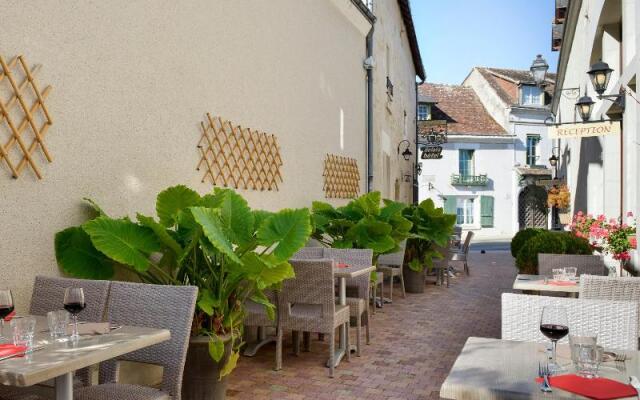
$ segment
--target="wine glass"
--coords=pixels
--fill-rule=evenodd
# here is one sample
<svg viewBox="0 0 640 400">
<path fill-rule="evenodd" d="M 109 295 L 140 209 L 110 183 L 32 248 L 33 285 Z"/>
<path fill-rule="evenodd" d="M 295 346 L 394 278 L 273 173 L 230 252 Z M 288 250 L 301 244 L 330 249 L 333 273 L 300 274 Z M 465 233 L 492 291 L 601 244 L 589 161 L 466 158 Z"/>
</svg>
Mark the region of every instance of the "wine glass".
<svg viewBox="0 0 640 400">
<path fill-rule="evenodd" d="M 73 319 L 73 329 L 71 337 L 70 336 L 71 340 L 76 341 L 79 339 L 78 326 L 78 314 L 84 309 L 86 305 L 83 290 L 82 288 L 66 288 L 64 298 L 64 309 L 68 311 L 72 315 Z"/>
<path fill-rule="evenodd" d="M 14 311 L 14 305 L 11 290 L 0 290 L 0 343 L 8 340 L 3 336 L 4 326 L 4 319 Z"/>
<path fill-rule="evenodd" d="M 556 361 L 556 353 L 557 341 L 565 337 L 569 333 L 569 329 L 566 309 L 563 307 L 549 306 L 545 306 L 542 311 L 540 325 L 540 332 L 552 341 L 552 356 L 549 365 L 549 369 L 553 372 L 557 372 L 563 369 Z"/>
</svg>

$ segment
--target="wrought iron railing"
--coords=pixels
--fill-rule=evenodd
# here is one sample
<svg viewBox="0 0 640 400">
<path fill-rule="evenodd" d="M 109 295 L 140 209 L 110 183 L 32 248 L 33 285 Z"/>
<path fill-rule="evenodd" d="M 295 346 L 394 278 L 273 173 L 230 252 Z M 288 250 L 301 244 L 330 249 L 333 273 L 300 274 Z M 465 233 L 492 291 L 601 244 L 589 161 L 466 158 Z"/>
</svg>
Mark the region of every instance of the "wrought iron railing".
<svg viewBox="0 0 640 400">
<path fill-rule="evenodd" d="M 480 175 L 470 175 L 452 174 L 451 179 L 451 185 L 478 186 L 486 186 L 488 182 L 488 178 L 486 174 Z"/>
</svg>

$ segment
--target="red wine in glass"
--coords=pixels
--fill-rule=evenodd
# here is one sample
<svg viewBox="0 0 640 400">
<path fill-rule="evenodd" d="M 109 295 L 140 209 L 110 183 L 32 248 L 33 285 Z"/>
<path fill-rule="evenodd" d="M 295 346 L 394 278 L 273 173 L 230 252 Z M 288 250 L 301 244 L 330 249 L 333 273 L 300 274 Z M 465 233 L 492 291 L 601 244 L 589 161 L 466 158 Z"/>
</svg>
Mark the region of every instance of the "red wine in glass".
<svg viewBox="0 0 640 400">
<path fill-rule="evenodd" d="M 561 339 L 565 337 L 569 333 L 569 329 L 566 325 L 548 324 L 541 324 L 540 329 L 541 333 L 551 340 L 555 340 L 556 341 Z"/>
<path fill-rule="evenodd" d="M 539 328 L 542 334 L 552 341 L 552 355 L 549 367 L 552 373 L 563 371 L 563 368 L 556 362 L 556 349 L 558 341 L 568 335 L 569 331 L 569 327 L 566 309 L 562 307 L 552 306 L 545 306 L 542 311 Z"/>
<path fill-rule="evenodd" d="M 72 341 L 76 341 L 79 339 L 78 326 L 78 314 L 84 309 L 86 305 L 82 288 L 66 288 L 64 296 L 64 309 L 68 311 L 72 315 L 73 319 L 73 331 L 71 337 Z"/>
<path fill-rule="evenodd" d="M 64 303 L 64 309 L 68 311 L 70 314 L 75 315 L 79 314 L 85 307 L 86 305 L 85 303 L 75 302 Z"/>
<path fill-rule="evenodd" d="M 3 335 L 4 327 L 4 320 L 7 316 L 13 312 L 14 306 L 12 294 L 10 290 L 0 290 L 0 343 L 6 341 Z"/>
</svg>

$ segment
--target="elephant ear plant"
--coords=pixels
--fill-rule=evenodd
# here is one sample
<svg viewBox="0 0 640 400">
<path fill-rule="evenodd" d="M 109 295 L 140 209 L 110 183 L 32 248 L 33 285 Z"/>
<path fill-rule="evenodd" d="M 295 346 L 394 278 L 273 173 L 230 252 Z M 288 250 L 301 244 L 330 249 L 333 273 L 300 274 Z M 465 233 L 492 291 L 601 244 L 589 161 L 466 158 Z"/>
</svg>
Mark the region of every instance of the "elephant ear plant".
<svg viewBox="0 0 640 400">
<path fill-rule="evenodd" d="M 437 247 L 446 248 L 453 231 L 457 216 L 449 214 L 445 214 L 443 208 L 436 208 L 432 199 L 426 199 L 418 205 L 412 205 L 406 208 L 403 212 L 404 217 L 413 223 L 407 244 L 406 257 L 409 260 L 408 267 L 415 272 L 422 272 L 425 267 L 430 268 L 433 266 L 433 259 L 442 259 L 444 255 L 437 250 Z"/>
<path fill-rule="evenodd" d="M 312 218 L 314 225 L 313 237 L 327 247 L 372 249 L 374 256 L 374 265 L 380 254 L 392 253 L 399 250 L 399 243 L 409 236 L 412 225 L 410 221 L 401 214 L 407 205 L 386 199 L 381 202 L 381 196 L 379 192 L 371 192 L 350 201 L 347 205 L 335 208 L 330 204 L 317 201 L 312 204 Z"/>
<path fill-rule="evenodd" d="M 128 217 L 116 218 L 108 216 L 92 200 L 87 200 L 97 212 L 97 217 L 79 226 L 68 228 L 56 234 L 55 247 L 57 262 L 65 273 L 76 277 L 94 279 L 110 279 L 118 269 L 126 271 L 146 283 L 174 285 L 196 285 L 200 290 L 191 334 L 209 336 L 209 354 L 219 363 L 225 355 L 225 344 L 231 343 L 231 352 L 221 372 L 221 377 L 229 374 L 234 368 L 239 356 L 243 328 L 244 304 L 249 299 L 263 305 L 273 319 L 275 306 L 268 301 L 264 291 L 295 275 L 288 259 L 307 242 L 312 229 L 309 209 L 284 209 L 275 213 L 251 209 L 244 198 L 232 190 L 216 188 L 214 192 L 203 196 L 184 186 L 173 186 L 157 195 L 156 208 L 158 219 L 138 213 L 135 222 Z"/>
</svg>

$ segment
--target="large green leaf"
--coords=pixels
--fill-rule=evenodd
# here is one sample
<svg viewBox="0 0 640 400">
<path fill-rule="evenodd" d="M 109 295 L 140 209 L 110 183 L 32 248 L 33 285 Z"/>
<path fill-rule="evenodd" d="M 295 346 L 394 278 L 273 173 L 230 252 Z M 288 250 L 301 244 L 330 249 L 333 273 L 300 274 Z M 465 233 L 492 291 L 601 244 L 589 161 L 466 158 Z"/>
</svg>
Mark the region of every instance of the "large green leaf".
<svg viewBox="0 0 640 400">
<path fill-rule="evenodd" d="M 309 210 L 305 208 L 300 209 L 283 209 L 267 219 L 260 227 L 257 233 L 258 243 L 268 248 L 276 245 L 271 254 L 281 261 L 286 261 L 297 251 L 306 244 L 311 233 L 311 226 Z"/>
<path fill-rule="evenodd" d="M 137 220 L 144 226 L 151 229 L 157 236 L 161 243 L 173 251 L 176 257 L 182 253 L 182 248 L 178 242 L 171 236 L 165 227 L 157 222 L 151 217 L 145 216 L 139 213 L 137 215 Z"/>
<path fill-rule="evenodd" d="M 113 262 L 95 248 L 86 232 L 81 227 L 71 227 L 59 232 L 55 236 L 55 250 L 57 263 L 65 273 L 75 277 L 89 279 L 109 279 L 114 275 Z"/>
<path fill-rule="evenodd" d="M 349 239 L 353 241 L 357 244 L 356 248 L 367 248 L 371 249 L 378 254 L 382 254 L 396 248 L 396 242 L 391 235 L 392 231 L 392 226 L 384 221 L 378 221 L 375 217 L 371 216 L 362 219 L 350 229 L 346 236 Z"/>
<path fill-rule="evenodd" d="M 82 199 L 96 212 L 97 216 L 108 216 L 98 204 L 93 200 L 86 197 Z"/>
<path fill-rule="evenodd" d="M 239 354 L 238 351 L 232 351 L 225 365 L 220 372 L 220 378 L 230 374 L 236 366 L 237 362 L 239 358 Z"/>
<path fill-rule="evenodd" d="M 225 342 L 218 337 L 214 335 L 215 336 L 211 336 L 208 345 L 209 353 L 214 361 L 219 362 L 222 358 L 224 354 L 224 348 Z"/>
<path fill-rule="evenodd" d="M 380 218 L 384 221 L 389 221 L 393 217 L 400 213 L 407 207 L 406 204 L 386 199 L 384 199 L 384 206 L 380 212 Z"/>
<path fill-rule="evenodd" d="M 270 217 L 274 215 L 274 213 L 270 211 L 262 210 L 252 210 L 252 213 L 254 217 L 254 232 L 258 230 L 263 223 Z"/>
<path fill-rule="evenodd" d="M 159 193 L 157 197 L 156 206 L 156 211 L 160 220 L 160 223 L 168 227 L 175 225 L 178 212 L 184 209 L 197 205 L 201 199 L 200 195 L 196 192 L 183 185 L 177 185 L 169 188 Z"/>
<path fill-rule="evenodd" d="M 220 198 L 219 207 L 221 214 L 221 219 L 230 237 L 231 241 L 238 245 L 242 246 L 251 241 L 253 235 L 255 218 L 246 200 L 241 196 L 232 190 L 228 189 L 217 189 L 215 193 L 219 193 Z"/>
<path fill-rule="evenodd" d="M 94 246 L 101 252 L 110 258 L 120 263 L 132 266 L 138 271 L 143 272 L 147 270 L 150 265 L 148 257 L 151 253 L 159 251 L 161 247 L 157 237 L 151 229 L 138 225 L 130 221 L 121 219 L 117 220 L 111 219 L 107 217 L 100 217 L 84 224 L 83 228 L 89 235 Z"/>
<path fill-rule="evenodd" d="M 233 246 L 229 237 L 225 234 L 225 230 L 221 218 L 219 209 L 200 207 L 193 207 L 190 209 L 196 222 L 200 224 L 206 237 L 213 246 L 233 262 L 241 264 L 242 262 L 234 252 Z"/>
<path fill-rule="evenodd" d="M 241 276 L 248 280 L 255 282 L 258 289 L 262 290 L 282 282 L 283 280 L 293 278 L 295 274 L 291 265 L 286 261 L 281 261 L 277 259 L 272 255 L 266 255 L 260 256 L 252 252 L 242 256 L 243 265 L 234 265 L 229 272 L 232 277 L 237 276 Z"/>
</svg>

